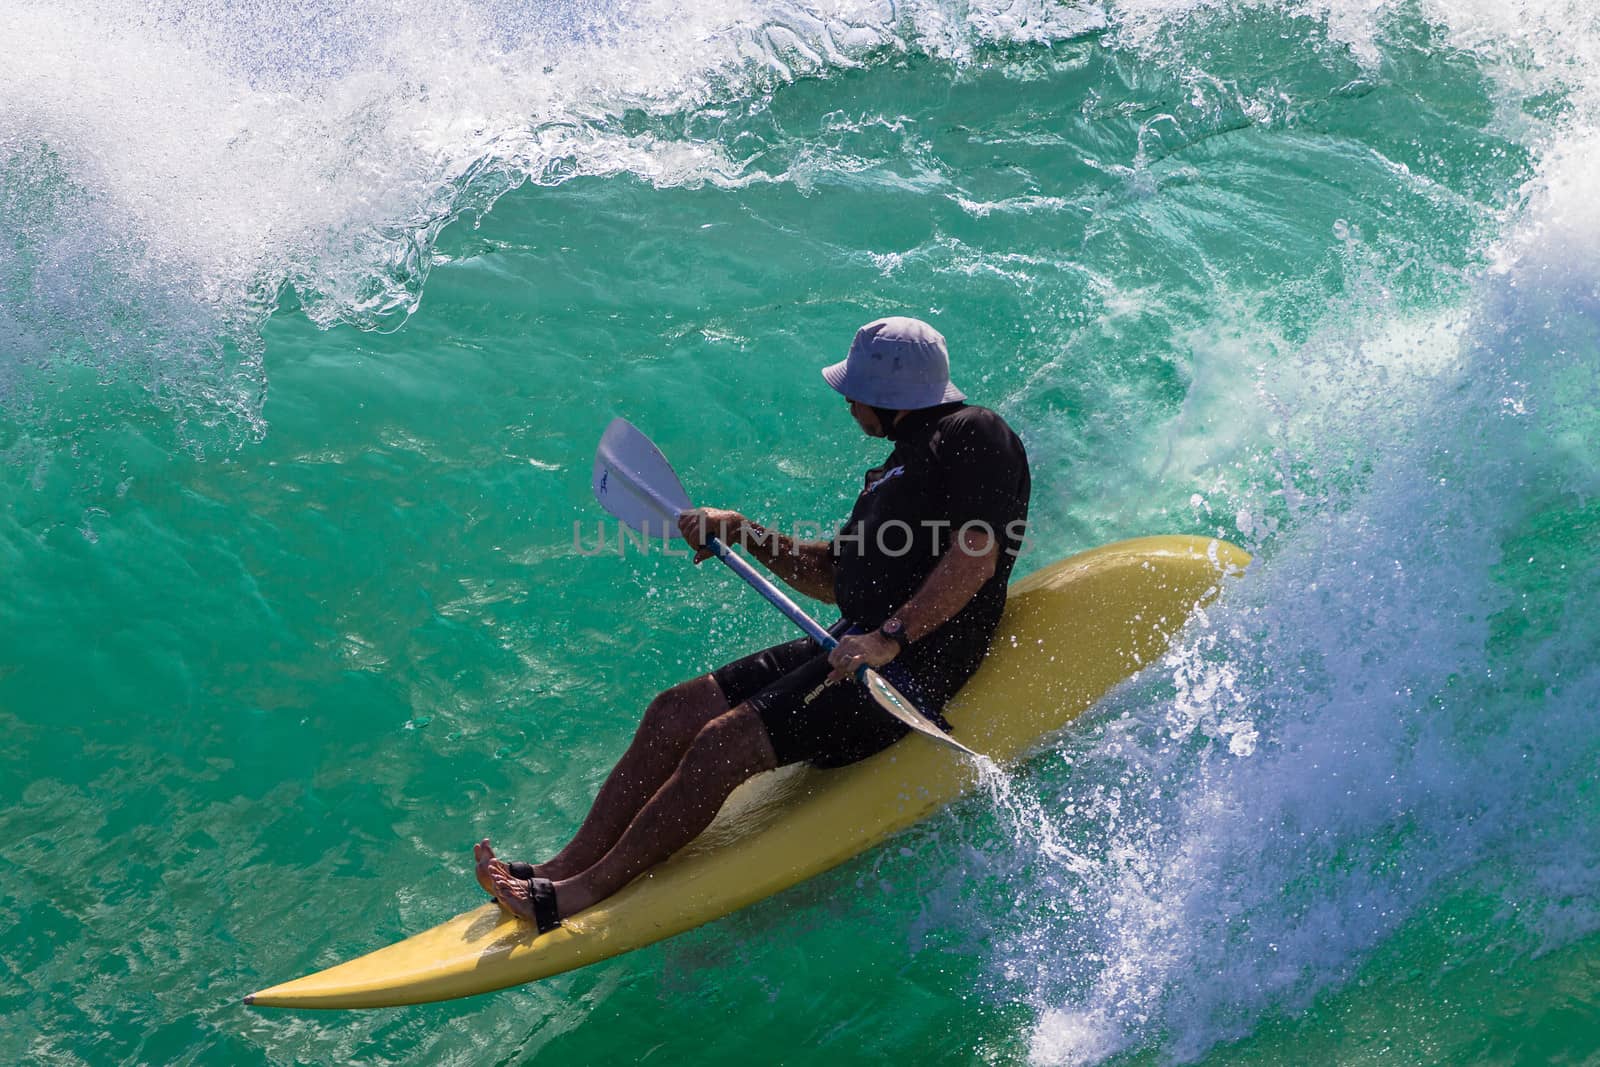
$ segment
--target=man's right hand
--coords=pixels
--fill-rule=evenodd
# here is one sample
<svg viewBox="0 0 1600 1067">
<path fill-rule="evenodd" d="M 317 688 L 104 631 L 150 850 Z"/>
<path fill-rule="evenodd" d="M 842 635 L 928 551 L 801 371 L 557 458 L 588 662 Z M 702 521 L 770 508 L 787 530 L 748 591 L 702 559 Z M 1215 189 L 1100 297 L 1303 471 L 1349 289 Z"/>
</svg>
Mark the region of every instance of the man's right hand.
<svg viewBox="0 0 1600 1067">
<path fill-rule="evenodd" d="M 714 554 L 706 545 L 707 538 L 714 536 L 725 545 L 730 545 L 742 535 L 747 519 L 741 514 L 733 510 L 714 508 L 693 508 L 682 511 L 678 516 L 678 528 L 685 541 L 697 550 L 694 561 L 697 565 Z"/>
</svg>

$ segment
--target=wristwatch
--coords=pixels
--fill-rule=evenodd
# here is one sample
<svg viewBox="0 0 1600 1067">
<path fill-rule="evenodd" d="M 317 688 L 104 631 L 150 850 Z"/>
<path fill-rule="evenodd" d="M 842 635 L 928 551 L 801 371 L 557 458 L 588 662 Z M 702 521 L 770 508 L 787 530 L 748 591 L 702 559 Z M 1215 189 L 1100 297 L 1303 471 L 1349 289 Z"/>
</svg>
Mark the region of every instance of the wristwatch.
<svg viewBox="0 0 1600 1067">
<path fill-rule="evenodd" d="M 878 632 L 896 643 L 902 652 L 912 643 L 906 631 L 903 621 L 896 616 L 891 616 L 880 627 Z"/>
</svg>

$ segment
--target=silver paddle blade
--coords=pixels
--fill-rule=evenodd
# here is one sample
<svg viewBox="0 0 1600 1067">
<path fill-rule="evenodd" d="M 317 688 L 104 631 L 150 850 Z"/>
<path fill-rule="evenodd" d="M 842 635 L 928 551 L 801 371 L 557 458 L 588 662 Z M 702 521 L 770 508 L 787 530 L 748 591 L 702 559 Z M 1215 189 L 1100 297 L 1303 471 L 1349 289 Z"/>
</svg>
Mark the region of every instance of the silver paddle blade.
<svg viewBox="0 0 1600 1067">
<path fill-rule="evenodd" d="M 646 436 L 624 418 L 612 420 L 602 436 L 597 450 L 592 485 L 596 498 L 609 513 L 646 537 L 658 536 L 667 539 L 677 536 L 676 515 L 692 506 L 688 495 L 666 458 Z"/>
<path fill-rule="evenodd" d="M 870 669 L 862 671 L 862 681 L 875 701 L 881 707 L 910 728 L 934 740 L 954 748 L 975 759 L 979 758 L 978 754 L 940 729 L 920 714 L 911 702 L 881 675 Z"/>
</svg>

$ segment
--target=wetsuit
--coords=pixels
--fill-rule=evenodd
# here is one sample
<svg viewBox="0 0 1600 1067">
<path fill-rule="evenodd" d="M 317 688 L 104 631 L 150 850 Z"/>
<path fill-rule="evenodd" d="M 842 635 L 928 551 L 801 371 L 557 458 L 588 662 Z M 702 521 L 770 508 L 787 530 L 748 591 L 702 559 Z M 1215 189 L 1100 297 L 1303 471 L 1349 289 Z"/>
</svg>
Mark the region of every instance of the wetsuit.
<svg viewBox="0 0 1600 1067">
<path fill-rule="evenodd" d="M 938 563 L 965 524 L 990 533 L 1001 542 L 995 572 L 967 604 L 939 628 L 907 647 L 883 670 L 886 676 L 943 726 L 940 710 L 977 669 L 988 650 L 1004 606 L 1008 579 L 1022 543 L 1031 484 L 1026 454 L 1020 441 L 999 414 L 979 406 L 957 402 L 906 413 L 889 435 L 896 447 L 883 465 L 868 471 L 851 515 L 831 541 L 837 603 L 843 617 L 833 633 L 873 631 L 911 599 Z M 830 669 L 824 649 L 807 637 L 777 645 L 721 667 L 712 673 L 731 707 L 747 700 L 763 721 L 780 765 L 806 760 L 821 767 L 843 766 L 879 752 L 910 730 L 878 707 L 861 686 L 845 683 L 822 685 Z"/>
</svg>

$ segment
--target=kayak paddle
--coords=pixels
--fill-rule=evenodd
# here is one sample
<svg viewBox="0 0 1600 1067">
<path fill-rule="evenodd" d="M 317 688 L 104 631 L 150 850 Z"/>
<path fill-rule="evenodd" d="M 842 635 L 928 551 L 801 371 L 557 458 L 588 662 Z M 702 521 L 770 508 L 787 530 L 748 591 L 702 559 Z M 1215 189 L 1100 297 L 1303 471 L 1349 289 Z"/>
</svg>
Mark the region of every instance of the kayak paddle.
<svg viewBox="0 0 1600 1067">
<path fill-rule="evenodd" d="M 653 442 L 627 420 L 619 417 L 610 423 L 599 442 L 593 476 L 593 490 L 600 503 L 612 515 L 648 539 L 658 534 L 665 540 L 680 535 L 676 521 L 679 513 L 694 506 L 668 461 Z M 705 547 L 826 650 L 835 648 L 839 641 L 765 577 L 716 538 L 708 536 Z M 942 731 L 916 710 L 916 705 L 872 668 L 863 666 L 854 675 L 883 709 L 910 728 L 976 759 L 980 755 Z"/>
</svg>

